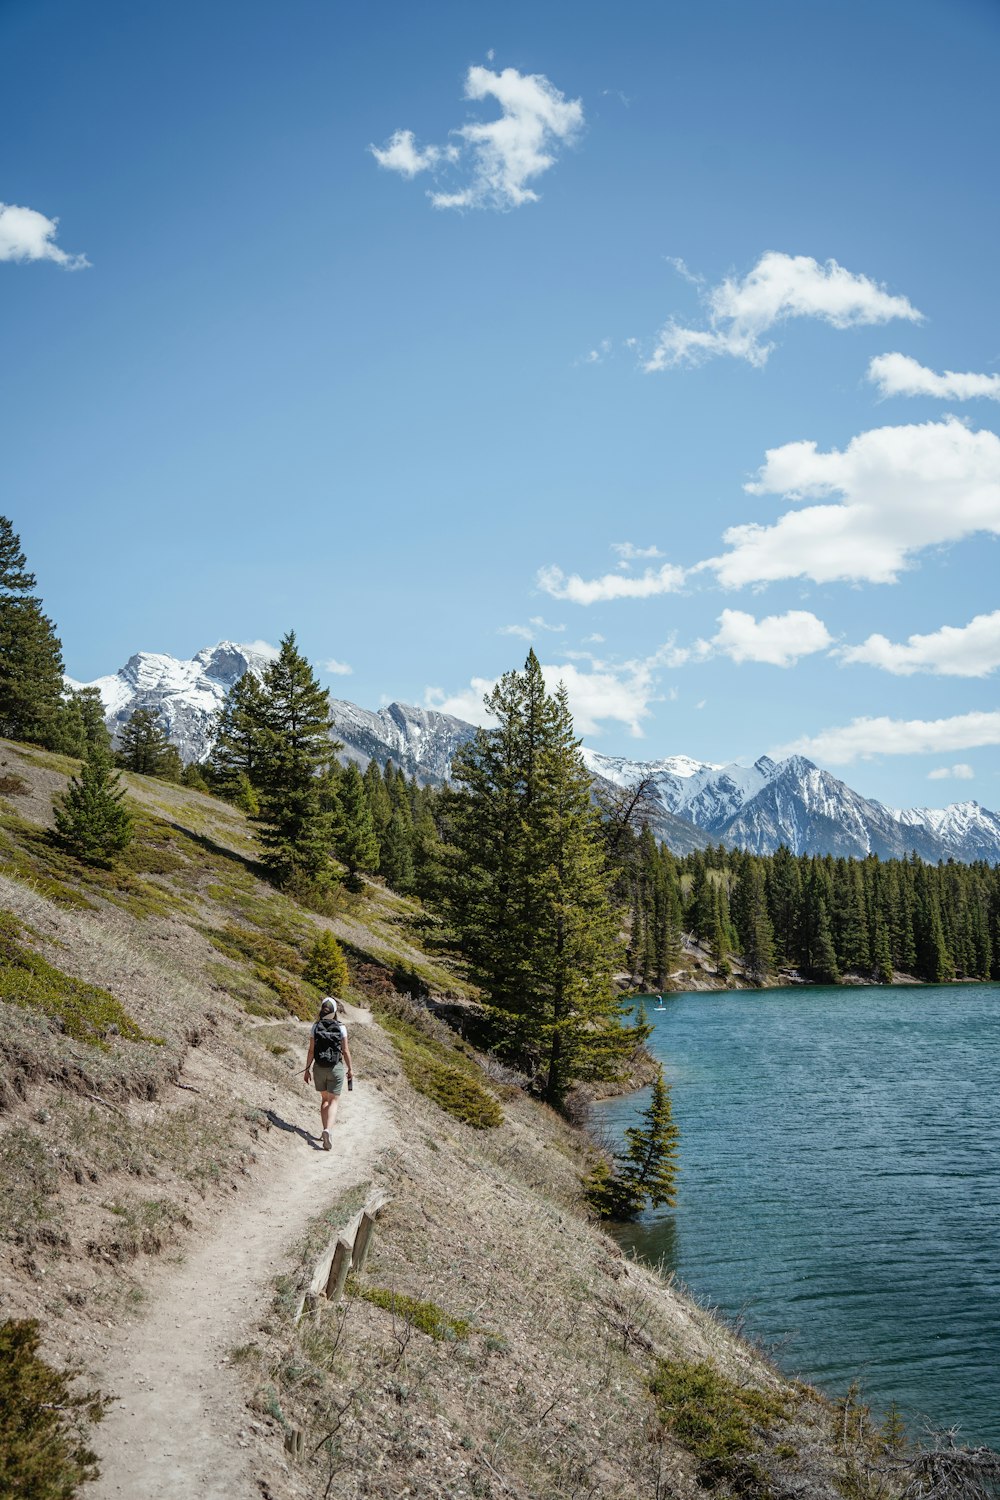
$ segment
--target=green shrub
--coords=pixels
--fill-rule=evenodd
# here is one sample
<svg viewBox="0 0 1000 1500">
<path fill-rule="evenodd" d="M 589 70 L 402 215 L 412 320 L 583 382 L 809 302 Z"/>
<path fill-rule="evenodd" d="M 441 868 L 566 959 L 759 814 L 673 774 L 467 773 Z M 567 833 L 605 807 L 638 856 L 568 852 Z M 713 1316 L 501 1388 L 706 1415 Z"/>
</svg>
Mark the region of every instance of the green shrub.
<svg viewBox="0 0 1000 1500">
<path fill-rule="evenodd" d="M 0 1495 L 36 1500 L 71 1500 L 83 1483 L 97 1479 L 99 1472 L 96 1455 L 87 1445 L 87 1426 L 102 1419 L 108 1399 L 95 1392 L 75 1394 L 70 1387 L 77 1371 L 56 1371 L 39 1356 L 39 1324 L 33 1320 L 9 1320 L 0 1325 Z"/>
<path fill-rule="evenodd" d="M 146 1035 L 114 996 L 108 991 L 66 975 L 19 942 L 21 926 L 10 913 L 0 911 L 0 998 L 23 1008 L 38 1010 L 58 1022 L 67 1035 L 78 1041 L 104 1047 L 108 1035 L 117 1034 L 130 1041 L 161 1044 L 161 1039 Z"/>
<path fill-rule="evenodd" d="M 436 1340 L 464 1340 L 468 1338 L 470 1327 L 469 1320 L 452 1317 L 432 1302 L 419 1300 L 386 1288 L 360 1285 L 353 1277 L 348 1284 L 348 1292 L 390 1312 Z"/>
<path fill-rule="evenodd" d="M 309 952 L 303 977 L 324 993 L 333 996 L 342 996 L 347 986 L 349 976 L 347 963 L 342 948 L 333 934 L 327 931 L 320 934 Z"/>
<path fill-rule="evenodd" d="M 775 1391 L 768 1392 L 731 1382 L 708 1361 L 662 1360 L 650 1384 L 660 1418 L 676 1439 L 698 1459 L 698 1479 L 707 1489 L 723 1484 L 736 1495 L 759 1494 L 760 1471 L 752 1455 L 762 1452 L 766 1435 L 779 1423 L 789 1418 L 793 1404 L 791 1396 Z"/>
<path fill-rule="evenodd" d="M 495 1098 L 479 1083 L 477 1064 L 459 1052 L 450 1050 L 445 1044 L 420 1032 L 415 1026 L 394 1016 L 385 1015 L 380 1018 L 400 1057 L 405 1075 L 412 1086 L 454 1117 L 476 1129 L 484 1129 L 499 1126 L 503 1121 L 503 1113 Z"/>
<path fill-rule="evenodd" d="M 215 947 L 228 957 L 237 961 L 251 960 L 256 964 L 269 968 L 281 968 L 296 975 L 302 972 L 303 964 L 298 952 L 288 944 L 249 928 L 241 927 L 228 923 L 221 931 L 209 929 L 206 934 Z"/>
</svg>

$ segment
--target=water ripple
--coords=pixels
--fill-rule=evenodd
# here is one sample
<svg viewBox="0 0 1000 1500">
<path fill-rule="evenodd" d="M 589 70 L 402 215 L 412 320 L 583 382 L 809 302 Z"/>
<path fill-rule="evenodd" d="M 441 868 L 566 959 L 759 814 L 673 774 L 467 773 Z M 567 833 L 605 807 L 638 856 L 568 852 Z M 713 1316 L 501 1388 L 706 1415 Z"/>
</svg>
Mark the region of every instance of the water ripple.
<svg viewBox="0 0 1000 1500">
<path fill-rule="evenodd" d="M 964 1440 L 1000 1446 L 1000 1165 L 1000 986 L 959 987 L 795 990 L 670 997 L 665 1013 L 653 1013 L 653 1049 L 663 1062 L 682 1136 L 679 1204 L 674 1212 L 652 1214 L 622 1237 L 653 1262 L 664 1260 L 695 1293 L 731 1316 L 741 1315 L 768 1346 L 792 1334 L 780 1357 L 785 1369 L 837 1392 L 858 1377 L 876 1409 L 894 1399 L 912 1415 L 943 1427 L 959 1423 Z M 628 1125 L 645 1102 L 643 1095 L 602 1105 L 603 1122 L 615 1133 Z"/>
</svg>

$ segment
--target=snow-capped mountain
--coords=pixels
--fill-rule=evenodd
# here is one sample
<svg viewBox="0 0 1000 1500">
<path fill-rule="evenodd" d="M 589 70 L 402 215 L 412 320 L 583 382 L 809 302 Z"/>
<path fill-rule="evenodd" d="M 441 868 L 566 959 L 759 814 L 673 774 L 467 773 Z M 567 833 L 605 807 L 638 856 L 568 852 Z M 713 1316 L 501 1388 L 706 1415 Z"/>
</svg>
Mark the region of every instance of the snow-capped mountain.
<svg viewBox="0 0 1000 1500">
<path fill-rule="evenodd" d="M 225 642 L 202 650 L 192 660 L 179 660 L 167 654 L 138 652 L 116 673 L 85 684 L 66 679 L 71 687 L 95 686 L 100 692 L 109 729 L 113 736 L 136 709 L 158 710 L 170 738 L 185 761 L 202 760 L 211 746 L 214 716 L 223 703 L 231 687 L 249 670 L 261 676 L 271 656 L 249 646 Z"/>
<path fill-rule="evenodd" d="M 765 855 L 784 843 L 795 852 L 854 856 L 905 857 L 914 851 L 923 859 L 1000 862 L 1000 816 L 970 801 L 939 809 L 892 809 L 862 795 L 800 755 L 776 762 L 764 755 L 752 765 L 705 763 L 680 755 L 653 761 L 640 761 L 584 749 L 585 762 L 598 785 L 628 787 L 649 778 L 653 831 L 679 853 L 719 842 Z M 224 641 L 184 662 L 164 654 L 136 653 L 119 672 L 90 683 L 101 691 L 109 726 L 114 733 L 137 707 L 157 709 L 184 760 L 202 760 L 210 751 L 214 716 L 232 685 L 248 670 L 261 676 L 270 657 L 257 648 Z M 388 760 L 423 782 L 438 786 L 447 779 L 455 751 L 476 732 L 471 724 L 440 712 L 397 703 L 373 712 L 343 700 L 330 700 L 335 735 L 342 743 L 341 759 L 384 766 Z"/>
<path fill-rule="evenodd" d="M 415 776 L 422 782 L 440 786 L 447 778 L 455 751 L 475 733 L 475 728 L 466 722 L 439 712 L 396 702 L 374 713 L 342 700 L 331 700 L 331 714 L 337 739 L 345 745 L 341 757 L 354 760 L 364 769 L 372 758 L 383 768 L 389 759 L 408 776 Z"/>
<path fill-rule="evenodd" d="M 696 762 L 685 756 L 643 763 L 587 750 L 584 757 L 591 772 L 624 787 L 649 777 L 651 797 L 665 813 L 691 821 L 717 842 L 763 854 L 773 852 L 782 842 L 797 853 L 823 853 L 859 857 L 872 853 L 882 858 L 905 857 L 914 851 L 925 860 L 947 859 L 1000 861 L 1000 817 L 972 801 L 942 809 L 895 810 L 863 796 L 801 755 L 777 762 L 763 756 L 751 767 Z"/>
</svg>

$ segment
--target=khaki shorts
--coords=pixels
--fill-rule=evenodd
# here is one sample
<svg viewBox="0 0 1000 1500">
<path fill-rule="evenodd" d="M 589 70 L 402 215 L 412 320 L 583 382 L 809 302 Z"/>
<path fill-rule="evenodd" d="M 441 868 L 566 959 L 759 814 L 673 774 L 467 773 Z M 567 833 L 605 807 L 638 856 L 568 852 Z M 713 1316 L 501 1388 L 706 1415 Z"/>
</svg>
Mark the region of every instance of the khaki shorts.
<svg viewBox="0 0 1000 1500">
<path fill-rule="evenodd" d="M 313 1071 L 313 1081 L 315 1090 L 339 1096 L 343 1089 L 346 1076 L 346 1065 L 342 1060 L 332 1067 L 321 1064 L 314 1064 Z"/>
</svg>

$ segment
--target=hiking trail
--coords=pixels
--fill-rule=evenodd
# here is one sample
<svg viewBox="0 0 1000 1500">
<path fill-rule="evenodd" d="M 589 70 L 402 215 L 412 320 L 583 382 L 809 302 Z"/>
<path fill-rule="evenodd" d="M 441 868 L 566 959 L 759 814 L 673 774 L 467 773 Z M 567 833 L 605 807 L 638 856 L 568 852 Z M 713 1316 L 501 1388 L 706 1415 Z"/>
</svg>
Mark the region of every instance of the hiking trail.
<svg viewBox="0 0 1000 1500">
<path fill-rule="evenodd" d="M 377 1156 L 394 1134 L 387 1103 L 375 1088 L 360 1078 L 353 1092 L 342 1095 L 330 1153 L 320 1148 L 318 1097 L 303 1090 L 301 1099 L 280 1101 L 283 1117 L 271 1112 L 272 1128 L 261 1142 L 253 1182 L 221 1210 L 207 1238 L 193 1245 L 181 1264 L 148 1264 L 144 1273 L 148 1300 L 145 1314 L 114 1329 L 97 1375 L 102 1390 L 118 1399 L 91 1437 L 100 1459 L 101 1477 L 86 1493 L 93 1500 L 260 1500 L 262 1489 L 254 1474 L 250 1422 L 242 1388 L 229 1363 L 230 1350 L 250 1340 L 273 1295 L 272 1278 L 291 1264 L 291 1250 L 312 1219 L 348 1187 L 369 1177 Z"/>
</svg>

